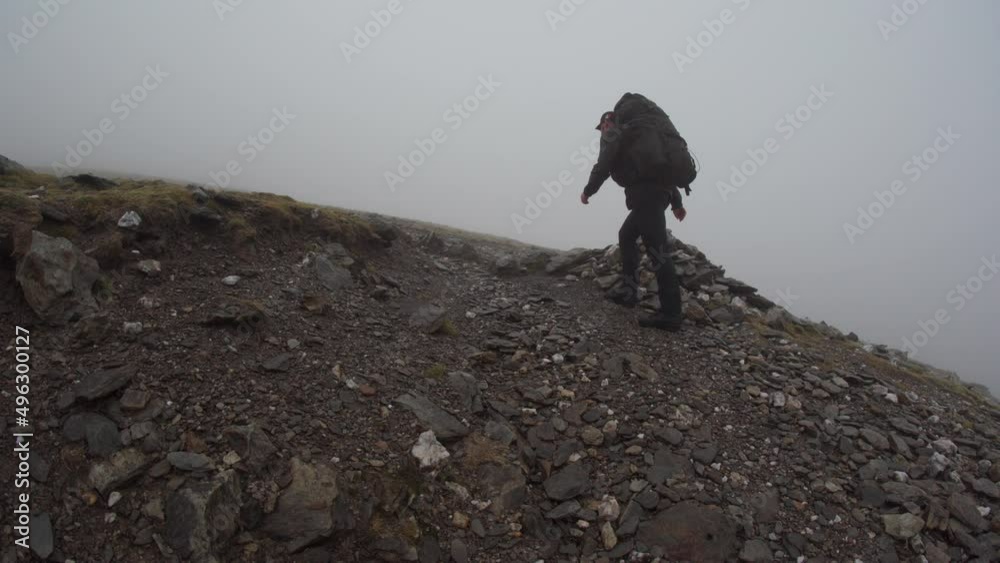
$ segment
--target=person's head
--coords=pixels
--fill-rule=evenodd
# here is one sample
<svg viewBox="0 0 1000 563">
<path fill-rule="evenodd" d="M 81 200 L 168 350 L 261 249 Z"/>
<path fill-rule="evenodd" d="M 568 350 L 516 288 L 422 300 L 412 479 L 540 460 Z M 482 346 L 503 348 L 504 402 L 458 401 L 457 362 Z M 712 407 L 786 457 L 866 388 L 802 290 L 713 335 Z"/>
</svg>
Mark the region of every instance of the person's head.
<svg viewBox="0 0 1000 563">
<path fill-rule="evenodd" d="M 614 125 L 614 119 L 615 115 L 613 111 L 608 111 L 601 115 L 600 121 L 596 129 L 602 132 L 602 133 Z"/>
</svg>

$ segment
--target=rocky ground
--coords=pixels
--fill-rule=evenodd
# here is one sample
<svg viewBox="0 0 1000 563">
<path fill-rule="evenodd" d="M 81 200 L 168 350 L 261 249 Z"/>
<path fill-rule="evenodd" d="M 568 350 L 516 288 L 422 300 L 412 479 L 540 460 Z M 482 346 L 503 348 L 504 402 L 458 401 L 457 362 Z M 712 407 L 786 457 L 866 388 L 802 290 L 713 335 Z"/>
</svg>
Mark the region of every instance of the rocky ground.
<svg viewBox="0 0 1000 563">
<path fill-rule="evenodd" d="M 245 216 L 250 202 L 186 187 L 167 213 L 112 197 L 104 215 L 76 215 L 70 195 L 93 190 L 106 198 L 125 187 L 84 180 L 20 192 L 28 227 L 8 218 L 9 260 L 0 263 L 0 325 L 8 332 L 0 371 L 13 374 L 15 324 L 30 329 L 31 552 L 14 547 L 15 531 L 4 516 L 0 561 L 152 562 L 505 561 L 996 561 L 1000 555 L 1000 413 L 989 399 L 826 326 L 794 318 L 712 264 L 696 249 L 676 240 L 674 256 L 685 287 L 686 329 L 675 335 L 637 327 L 637 310 L 620 309 L 601 297 L 616 281 L 616 249 L 556 253 L 391 219 L 358 217 L 367 227 L 348 237 L 300 226 L 322 218 L 307 208 L 288 232 L 265 231 Z M 0 429 L 17 432 L 13 383 L 4 385 Z M 16 503 L 10 480 L 0 493 L 6 515 Z M 258 231 L 251 241 L 229 235 L 247 222 Z M 0 457 L 4 476 L 18 472 L 13 454 Z"/>
</svg>

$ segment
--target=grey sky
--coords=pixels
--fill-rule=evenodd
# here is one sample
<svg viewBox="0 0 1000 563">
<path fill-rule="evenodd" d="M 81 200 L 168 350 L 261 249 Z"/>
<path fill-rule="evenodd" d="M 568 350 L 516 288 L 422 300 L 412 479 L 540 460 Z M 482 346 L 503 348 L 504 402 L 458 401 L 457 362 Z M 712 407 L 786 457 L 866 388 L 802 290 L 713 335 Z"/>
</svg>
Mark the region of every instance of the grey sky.
<svg viewBox="0 0 1000 563">
<path fill-rule="evenodd" d="M 2 3 L 0 154 L 37 166 L 67 161 L 66 147 L 88 142 L 82 131 L 114 126 L 77 168 L 163 176 L 207 183 L 232 160 L 241 167 L 231 186 L 284 193 L 305 200 L 423 219 L 557 247 L 601 246 L 614 242 L 624 211 L 622 191 L 610 181 L 586 208 L 577 201 L 589 169 L 578 152 L 594 142 L 597 117 L 627 91 L 642 92 L 665 107 L 703 165 L 682 226 L 671 220 L 673 232 L 773 300 L 786 290 L 791 310 L 899 348 L 942 308 L 948 320 L 915 355 L 999 391 L 1000 279 L 973 281 L 971 299 L 948 293 L 980 273 L 981 260 L 1000 254 L 999 193 L 993 170 L 1000 124 L 994 104 L 1000 99 L 1000 7 L 990 0 L 895 2 L 912 12 L 892 30 L 893 1 L 773 2 L 738 0 L 695 2 L 564 0 L 576 10 L 558 22 L 559 1 L 400 0 L 387 25 L 373 23 L 372 11 L 389 11 L 390 0 L 357 2 L 245 0 L 227 12 L 211 1 L 46 0 Z M 858 207 L 879 206 L 874 191 L 889 192 L 895 179 L 900 195 L 862 232 L 845 233 L 845 223 L 858 225 Z M 435 151 L 393 190 L 385 179 L 417 146 L 418 138 Z M 529 224 L 511 220 L 561 175 L 570 182 Z M 738 189 L 719 188 L 749 157 L 748 149 L 768 158 Z M 927 154 L 937 160 L 915 179 L 913 157 L 934 146 L 940 128 L 957 134 Z M 22 22 L 50 3 L 60 9 L 35 35 Z M 261 151 L 241 143 L 271 124 L 281 128 Z M 678 59 L 702 31 L 702 52 L 679 64 Z M 798 129 L 779 121 L 811 102 Z M 355 44 L 356 30 L 367 25 L 378 35 Z M 453 109 L 478 90 L 473 111 Z M 142 102 L 115 101 L 138 86 Z M 141 88 L 148 68 L 161 70 L 161 82 L 148 78 Z M 360 45 L 346 60 L 344 44 Z M 833 93 L 821 100 L 812 89 Z"/>
</svg>

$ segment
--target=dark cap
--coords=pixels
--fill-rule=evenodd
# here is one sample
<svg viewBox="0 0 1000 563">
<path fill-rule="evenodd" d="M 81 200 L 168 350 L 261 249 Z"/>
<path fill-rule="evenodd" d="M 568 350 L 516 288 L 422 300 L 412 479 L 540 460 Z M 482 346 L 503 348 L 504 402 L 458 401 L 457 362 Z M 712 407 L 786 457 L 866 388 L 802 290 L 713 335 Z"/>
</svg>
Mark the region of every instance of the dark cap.
<svg viewBox="0 0 1000 563">
<path fill-rule="evenodd" d="M 606 119 L 613 119 L 615 115 L 613 111 L 608 111 L 604 113 L 603 113 L 597 127 L 594 129 L 600 130 L 601 126 Z"/>
</svg>

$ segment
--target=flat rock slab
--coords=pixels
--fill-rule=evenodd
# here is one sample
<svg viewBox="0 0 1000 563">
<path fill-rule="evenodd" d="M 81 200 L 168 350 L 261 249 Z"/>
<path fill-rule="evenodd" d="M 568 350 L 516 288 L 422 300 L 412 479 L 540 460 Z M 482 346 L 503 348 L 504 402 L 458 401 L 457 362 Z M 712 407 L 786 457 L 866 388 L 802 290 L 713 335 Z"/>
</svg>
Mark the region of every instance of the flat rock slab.
<svg viewBox="0 0 1000 563">
<path fill-rule="evenodd" d="M 669 508 L 660 513 L 653 519 L 639 525 L 638 540 L 648 548 L 658 547 L 664 551 L 668 560 L 710 562 L 723 562 L 734 556 L 740 546 L 737 537 L 737 529 L 734 523 L 717 507 L 703 505 L 695 502 L 684 502 Z"/>
<path fill-rule="evenodd" d="M 521 263 L 517 258 L 511 255 L 504 255 L 497 258 L 492 265 L 492 271 L 499 276 L 511 275 L 519 273 L 521 269 Z"/>
<path fill-rule="evenodd" d="M 506 446 L 511 444 L 515 439 L 515 435 L 508 425 L 491 420 L 488 420 L 485 426 L 484 434 L 489 438 Z"/>
<path fill-rule="evenodd" d="M 118 451 L 122 448 L 121 434 L 117 425 L 110 420 L 103 417 L 97 419 L 92 419 L 90 424 L 87 425 L 85 430 L 88 452 L 91 456 L 100 457 L 106 457 Z"/>
<path fill-rule="evenodd" d="M 292 482 L 282 493 L 277 502 L 276 508 L 265 520 L 263 529 L 273 536 L 291 541 L 287 548 L 292 552 L 297 551 L 329 536 L 334 531 L 333 508 L 339 493 L 336 472 L 327 466 L 307 464 L 294 457 L 291 462 Z"/>
<path fill-rule="evenodd" d="M 214 309 L 200 322 L 205 325 L 212 326 L 241 326 L 252 330 L 257 326 L 264 322 L 267 317 L 267 312 L 251 303 L 235 300 L 226 300 L 213 305 Z"/>
<path fill-rule="evenodd" d="M 653 433 L 656 438 L 666 443 L 676 446 L 681 445 L 684 440 L 684 435 L 678 430 L 674 428 L 666 426 L 661 426 L 654 429 Z"/>
<path fill-rule="evenodd" d="M 488 497 L 491 501 L 490 509 L 498 516 L 509 510 L 514 510 L 520 507 L 527 497 L 526 479 L 520 468 L 514 465 L 508 465 L 502 467 L 487 463 L 480 472 L 480 481 Z"/>
<path fill-rule="evenodd" d="M 48 480 L 50 469 L 50 464 L 46 461 L 38 454 L 35 454 L 30 456 L 29 465 L 29 472 L 31 477 L 40 483 L 44 483 Z"/>
<path fill-rule="evenodd" d="M 870 480 L 864 480 L 857 489 L 858 496 L 864 506 L 875 507 L 881 507 L 884 503 L 886 499 L 886 495 L 876 481 Z"/>
<path fill-rule="evenodd" d="M 67 417 L 63 424 L 62 434 L 65 439 L 70 442 L 74 442 L 82 440 L 87 437 L 89 427 L 107 424 L 115 425 L 112 421 L 106 417 L 100 414 L 92 412 L 83 412 L 71 415 Z"/>
<path fill-rule="evenodd" d="M 205 471 L 213 468 L 214 464 L 211 458 L 202 454 L 191 452 L 180 451 L 176 452 L 172 452 L 167 455 L 167 461 L 175 468 L 182 471 Z"/>
<path fill-rule="evenodd" d="M 630 536 L 634 535 L 636 531 L 641 518 L 644 516 L 645 512 L 641 505 L 634 501 L 630 501 L 621 515 L 619 526 L 616 532 L 618 536 Z"/>
<path fill-rule="evenodd" d="M 150 399 L 150 393 L 147 391 L 136 389 L 127 389 L 123 394 L 120 400 L 121 408 L 126 411 L 140 411 L 146 407 Z"/>
<path fill-rule="evenodd" d="M 448 310 L 435 304 L 424 304 L 414 307 L 409 317 L 409 325 L 427 334 L 433 334 L 443 327 Z"/>
<path fill-rule="evenodd" d="M 647 381 L 655 381 L 658 377 L 657 373 L 640 355 L 633 353 L 621 353 L 613 356 L 604 361 L 603 366 L 606 375 L 617 380 L 632 373 Z"/>
<path fill-rule="evenodd" d="M 215 556 L 226 546 L 237 530 L 240 511 L 240 487 L 238 478 L 234 471 L 225 471 L 210 481 L 200 482 L 172 493 L 167 499 L 164 506 L 165 520 L 165 539 L 178 555 L 193 561 L 216 561 Z"/>
<path fill-rule="evenodd" d="M 694 471 L 693 467 L 689 460 L 683 456 L 676 454 L 665 448 L 660 448 L 654 455 L 654 462 L 653 466 L 649 467 L 646 474 L 647 480 L 655 485 L 662 484 L 668 479 L 694 475 Z"/>
<path fill-rule="evenodd" d="M 976 502 L 971 496 L 960 493 L 954 493 L 948 499 L 947 505 L 951 515 L 973 530 L 978 532 L 987 530 L 989 524 L 979 511 Z"/>
<path fill-rule="evenodd" d="M 546 518 L 554 520 L 560 520 L 574 517 L 582 508 L 581 504 L 575 500 L 570 500 L 560 504 L 545 514 Z"/>
<path fill-rule="evenodd" d="M 131 448 L 116 452 L 106 461 L 93 465 L 89 473 L 89 480 L 92 486 L 103 494 L 120 487 L 140 476 L 150 463 L 150 459 L 137 449 Z"/>
<path fill-rule="evenodd" d="M 721 306 L 709 312 L 709 317 L 715 322 L 723 324 L 736 324 L 742 321 L 745 317 L 745 313 L 741 310 L 735 307 L 729 306 Z"/>
<path fill-rule="evenodd" d="M 290 362 L 293 358 L 292 354 L 284 353 L 285 354 L 280 354 L 270 358 L 262 362 L 261 365 L 266 371 L 273 372 L 288 372 Z"/>
<path fill-rule="evenodd" d="M 87 400 L 95 400 L 105 397 L 126 386 L 132 379 L 136 371 L 135 367 L 131 365 L 120 365 L 122 366 L 107 367 L 99 369 L 89 375 L 85 376 L 74 389 L 75 394 L 77 398 Z"/>
<path fill-rule="evenodd" d="M 329 256 L 323 255 L 319 255 L 315 257 L 314 266 L 316 275 L 323 287 L 329 291 L 334 291 L 347 288 L 353 286 L 353 279 L 350 270 L 334 263 Z"/>
<path fill-rule="evenodd" d="M 591 490 L 590 467 L 582 463 L 574 463 L 552 475 L 544 482 L 543 486 L 548 497 L 554 500 L 563 501 L 585 494 Z"/>
<path fill-rule="evenodd" d="M 575 267 L 587 262 L 591 257 L 595 257 L 599 255 L 600 251 L 578 248 L 563 252 L 551 257 L 545 267 L 545 272 L 550 275 L 557 275 L 565 273 Z"/>
<path fill-rule="evenodd" d="M 411 410 L 420 422 L 432 430 L 439 440 L 449 440 L 464 437 L 469 433 L 469 429 L 455 417 L 442 409 L 424 396 L 413 393 L 409 393 L 399 396 L 395 401 Z"/>
<path fill-rule="evenodd" d="M 710 465 L 715 459 L 718 453 L 718 445 L 713 444 L 694 450 L 691 457 L 704 465 Z"/>
<path fill-rule="evenodd" d="M 882 450 L 890 450 L 890 443 L 888 438 L 883 434 L 875 430 L 868 428 L 862 428 L 860 432 L 862 437 L 869 443 L 876 448 Z"/>
<path fill-rule="evenodd" d="M 478 381 L 473 375 L 463 372 L 453 372 L 448 375 L 449 384 L 458 392 L 462 399 L 462 405 L 464 409 L 474 414 L 482 412 L 484 409 Z"/>
<path fill-rule="evenodd" d="M 905 483 L 891 481 L 883 484 L 882 488 L 886 495 L 892 498 L 888 500 L 907 502 L 907 501 L 914 502 L 920 501 L 928 496 L 926 492 L 918 487 Z"/>
<path fill-rule="evenodd" d="M 776 520 L 781 507 L 781 497 L 778 489 L 768 489 L 767 491 L 756 494 L 751 498 L 750 503 L 758 522 L 765 523 L 770 523 Z"/>
<path fill-rule="evenodd" d="M 31 516 L 29 535 L 30 533 L 29 543 L 31 550 L 40 558 L 45 560 L 51 555 L 54 550 L 54 537 L 51 520 L 49 514 L 45 513 Z"/>
<path fill-rule="evenodd" d="M 230 446 L 240 457 L 243 462 L 252 470 L 258 470 L 264 467 L 278 450 L 264 431 L 254 423 L 250 425 L 230 427 L 224 430 L 223 434 Z"/>
<path fill-rule="evenodd" d="M 746 541 L 740 553 L 740 560 L 746 562 L 750 563 L 769 562 L 773 560 L 773 555 L 767 543 L 763 540 L 756 539 Z"/>
<path fill-rule="evenodd" d="M 456 563 L 469 563 L 469 550 L 466 544 L 461 539 L 456 539 L 452 541 L 450 550 L 451 558 Z"/>
<path fill-rule="evenodd" d="M 994 499 L 1000 499 L 1000 488 L 991 480 L 984 478 L 980 478 L 973 482 L 972 486 L 974 490 L 984 496 Z"/>
<path fill-rule="evenodd" d="M 901 514 L 888 514 L 882 516 L 884 527 L 887 534 L 897 539 L 906 540 L 915 536 L 925 527 L 925 521 L 921 518 L 909 513 Z"/>
</svg>

